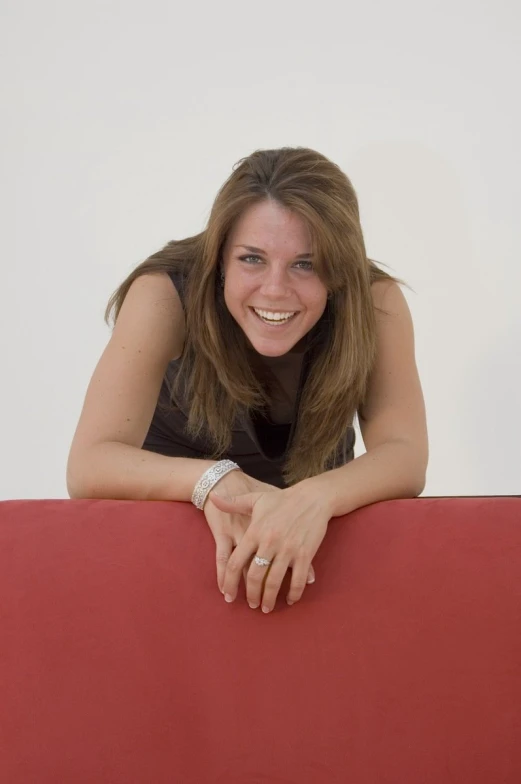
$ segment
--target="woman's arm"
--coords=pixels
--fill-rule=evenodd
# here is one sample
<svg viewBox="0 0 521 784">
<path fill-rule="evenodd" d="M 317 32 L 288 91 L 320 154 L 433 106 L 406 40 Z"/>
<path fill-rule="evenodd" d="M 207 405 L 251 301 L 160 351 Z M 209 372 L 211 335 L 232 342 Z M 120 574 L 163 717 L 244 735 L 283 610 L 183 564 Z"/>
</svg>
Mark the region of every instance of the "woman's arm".
<svg viewBox="0 0 521 784">
<path fill-rule="evenodd" d="M 425 406 L 415 358 L 414 333 L 410 311 L 405 298 L 397 284 L 384 281 L 373 284 L 373 297 L 376 306 L 386 310 L 389 315 L 377 311 L 377 359 L 365 405 L 359 412 L 359 420 L 366 453 L 343 466 L 303 481 L 294 487 L 302 493 L 310 493 L 315 497 L 319 496 L 326 505 L 331 517 L 343 515 L 365 505 L 388 499 L 419 496 L 425 486 L 428 457 L 428 439 Z"/>
<path fill-rule="evenodd" d="M 83 450 L 69 459 L 67 474 L 67 487 L 70 498 L 77 499 L 84 498 L 142 500 L 169 500 L 190 501 L 193 490 L 200 477 L 216 461 L 170 457 L 144 450 L 138 447 L 119 442 L 102 441 Z"/>
<path fill-rule="evenodd" d="M 94 371 L 87 390 L 81 414 L 71 446 L 67 464 L 67 488 L 71 498 L 169 499 L 187 495 L 190 482 L 205 470 L 205 466 L 196 466 L 199 461 L 177 460 L 141 450 L 155 409 L 163 377 L 170 360 L 181 354 L 184 338 L 184 316 L 181 302 L 167 273 L 144 274 L 133 282 L 124 300 L 110 339 Z"/>
</svg>

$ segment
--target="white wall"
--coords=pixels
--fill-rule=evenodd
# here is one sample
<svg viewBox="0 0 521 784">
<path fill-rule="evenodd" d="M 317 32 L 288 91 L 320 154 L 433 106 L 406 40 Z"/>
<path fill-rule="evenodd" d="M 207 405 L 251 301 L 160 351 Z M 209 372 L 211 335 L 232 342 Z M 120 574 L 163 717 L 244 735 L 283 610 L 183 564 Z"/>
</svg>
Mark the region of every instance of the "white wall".
<svg viewBox="0 0 521 784">
<path fill-rule="evenodd" d="M 287 145 L 312 147 L 336 161 L 350 177 L 358 194 L 368 255 L 388 264 L 417 291 L 405 290 L 415 321 L 417 355 L 428 411 L 431 451 L 427 495 L 515 494 L 521 492 L 521 279 L 519 219 L 521 205 L 519 80 L 521 60 L 519 46 L 520 4 L 512 0 L 460 0 L 345 3 L 225 2 L 196 5 L 157 2 L 3 0 L 2 192 L 3 240 L 1 303 L 2 378 L 0 498 L 66 498 L 65 463 L 88 381 L 110 332 L 101 319 L 107 298 L 132 268 L 171 239 L 202 231 L 215 194 L 237 160 L 256 149 Z"/>
</svg>

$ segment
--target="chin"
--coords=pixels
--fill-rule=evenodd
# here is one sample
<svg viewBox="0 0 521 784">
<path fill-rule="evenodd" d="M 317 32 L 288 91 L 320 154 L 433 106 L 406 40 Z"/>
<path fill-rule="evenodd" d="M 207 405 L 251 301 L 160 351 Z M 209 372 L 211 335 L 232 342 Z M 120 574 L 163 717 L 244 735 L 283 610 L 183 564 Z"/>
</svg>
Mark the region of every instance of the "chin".
<svg viewBox="0 0 521 784">
<path fill-rule="evenodd" d="M 274 349 L 267 349 L 263 350 L 255 349 L 261 356 L 268 357 L 278 357 L 283 356 L 291 351 L 292 346 L 288 348 L 280 349 L 272 348 Z"/>
<path fill-rule="evenodd" d="M 300 338 L 295 341 L 281 341 L 277 343 L 276 341 L 254 339 L 252 340 L 250 336 L 246 335 L 249 343 L 254 350 L 260 355 L 268 357 L 276 357 L 285 355 L 293 349 L 300 342 L 301 338 Z"/>
<path fill-rule="evenodd" d="M 258 323 L 249 310 L 245 319 L 242 313 L 235 316 L 232 312 L 232 316 L 244 334 L 250 347 L 261 356 L 270 357 L 280 357 L 290 352 L 296 347 L 300 349 L 308 333 L 306 319 L 295 325 L 288 327 L 267 327 Z"/>
</svg>

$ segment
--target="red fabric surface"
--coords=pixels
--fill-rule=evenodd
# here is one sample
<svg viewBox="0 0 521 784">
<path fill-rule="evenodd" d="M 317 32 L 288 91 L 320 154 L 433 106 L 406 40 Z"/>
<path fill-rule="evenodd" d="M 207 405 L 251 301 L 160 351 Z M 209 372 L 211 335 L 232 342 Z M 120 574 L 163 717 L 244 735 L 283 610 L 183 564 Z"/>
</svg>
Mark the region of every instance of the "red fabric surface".
<svg viewBox="0 0 521 784">
<path fill-rule="evenodd" d="M 290 579 L 287 574 L 274 612 L 267 615 L 246 605 L 243 582 L 237 600 L 228 606 L 217 587 L 214 542 L 201 513 L 187 503 L 117 501 L 8 501 L 0 503 L 0 780 L 6 784 L 172 784 L 405 784 L 518 784 L 521 779 L 521 498 L 416 499 L 378 503 L 332 521 L 314 563 L 317 579 L 292 608 L 284 603 Z"/>
</svg>

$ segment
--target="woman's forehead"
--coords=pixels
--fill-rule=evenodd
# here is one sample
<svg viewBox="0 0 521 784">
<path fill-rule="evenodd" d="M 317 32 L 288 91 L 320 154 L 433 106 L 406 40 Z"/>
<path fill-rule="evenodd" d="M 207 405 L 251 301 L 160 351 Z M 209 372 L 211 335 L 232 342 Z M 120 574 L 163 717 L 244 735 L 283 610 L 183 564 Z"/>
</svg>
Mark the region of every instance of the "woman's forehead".
<svg viewBox="0 0 521 784">
<path fill-rule="evenodd" d="M 239 217 L 229 233 L 226 244 L 229 249 L 240 247 L 248 249 L 255 248 L 254 252 L 261 252 L 267 255 L 274 252 L 292 255 L 303 255 L 312 253 L 312 238 L 310 230 L 303 218 L 295 213 L 274 203 L 264 203 L 253 205 Z"/>
</svg>

